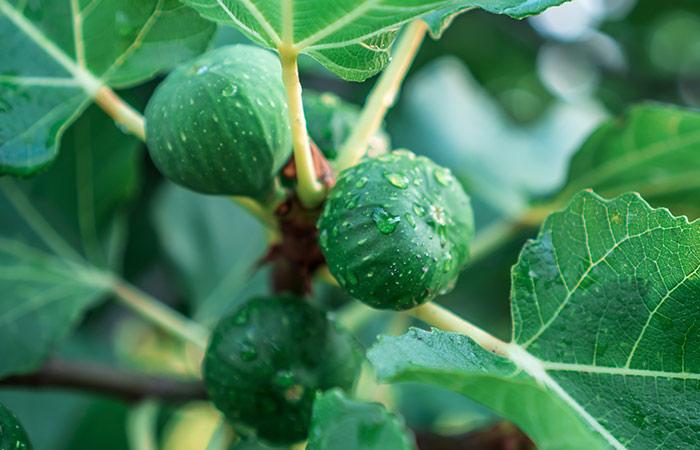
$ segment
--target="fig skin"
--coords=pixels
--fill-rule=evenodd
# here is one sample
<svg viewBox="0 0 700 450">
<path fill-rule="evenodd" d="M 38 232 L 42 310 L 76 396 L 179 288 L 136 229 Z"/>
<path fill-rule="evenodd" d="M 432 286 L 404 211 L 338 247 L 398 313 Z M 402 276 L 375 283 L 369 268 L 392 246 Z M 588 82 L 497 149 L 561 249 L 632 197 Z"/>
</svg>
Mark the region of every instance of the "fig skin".
<svg viewBox="0 0 700 450">
<path fill-rule="evenodd" d="M 317 392 L 337 388 L 348 391 L 352 389 L 364 356 L 362 349 L 351 335 L 338 327 L 328 318 L 326 313 L 312 306 L 305 300 L 292 295 L 278 295 L 271 297 L 258 297 L 251 300 L 233 314 L 221 320 L 214 330 L 203 364 L 204 379 L 210 398 L 233 424 L 242 424 L 256 430 L 259 437 L 273 444 L 289 444 L 305 439 L 310 425 L 313 403 Z"/>
<path fill-rule="evenodd" d="M 247 196 L 263 200 L 273 191 L 276 176 L 291 155 L 292 145 L 286 98 L 278 59 L 269 51 L 248 45 L 234 45 L 213 50 L 173 71 L 158 87 L 146 110 L 146 132 L 148 149 L 154 163 L 167 178 L 194 191 L 207 194 Z"/>
<path fill-rule="evenodd" d="M 365 159 L 356 166 L 342 172 L 326 203 L 318 224 L 320 235 L 319 242 L 331 272 L 349 294 L 372 307 L 380 309 L 406 310 L 426 302 L 453 288 L 460 271 L 468 261 L 470 244 L 474 234 L 474 221 L 470 200 L 459 182 L 450 172 L 424 157 L 419 157 L 406 150 L 399 150 L 383 156 Z"/>
</svg>

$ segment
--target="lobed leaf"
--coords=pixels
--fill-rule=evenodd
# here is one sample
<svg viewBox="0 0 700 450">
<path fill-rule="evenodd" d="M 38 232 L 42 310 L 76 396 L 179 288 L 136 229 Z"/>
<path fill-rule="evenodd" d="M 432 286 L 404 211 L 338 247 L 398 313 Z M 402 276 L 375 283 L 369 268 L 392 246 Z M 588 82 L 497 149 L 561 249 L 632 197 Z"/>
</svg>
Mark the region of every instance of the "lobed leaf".
<svg viewBox="0 0 700 450">
<path fill-rule="evenodd" d="M 464 393 L 503 413 L 523 428 L 543 448 L 562 448 L 547 432 L 547 424 L 560 423 L 568 435 L 589 435 L 583 444 L 564 444 L 563 448 L 691 448 L 700 438 L 700 330 L 696 325 L 700 317 L 700 222 L 672 216 L 666 209 L 653 209 L 637 194 L 626 194 L 608 202 L 590 191 L 577 194 L 566 209 L 549 216 L 536 240 L 528 241 L 513 272 L 512 298 L 513 340 L 506 348 L 507 359 L 484 352 L 464 337 L 438 332 L 426 339 L 416 332 L 390 342 L 385 338 L 369 355 L 384 378 L 430 381 Z M 533 410 L 523 398 L 541 397 L 538 417 L 527 421 Z M 415 349 L 408 362 L 401 363 L 401 349 Z M 518 400 L 499 403 L 495 399 L 509 396 L 512 391 Z M 558 440 L 562 435 L 560 428 L 556 433 Z"/>
<path fill-rule="evenodd" d="M 666 206 L 675 212 L 700 216 L 700 204 L 697 200 L 700 195 L 700 115 L 697 111 L 659 104 L 647 104 L 631 108 L 623 117 L 611 119 L 590 136 L 572 160 L 566 184 L 559 198 L 567 200 L 577 191 L 590 188 L 604 196 L 614 196 L 630 191 L 637 191 L 652 203 Z"/>
<path fill-rule="evenodd" d="M 318 394 L 315 400 L 312 421 L 308 444 L 308 450 L 412 450 L 416 448 L 412 437 L 398 417 L 388 412 L 380 403 L 367 403 L 347 398 L 342 391 L 336 389 L 327 392 Z"/>
<path fill-rule="evenodd" d="M 390 48 L 401 26 L 407 22 L 425 15 L 434 33 L 439 34 L 446 25 L 446 18 L 466 9 L 479 7 L 491 12 L 520 17 L 541 12 L 548 7 L 560 4 L 567 0 L 338 0 L 331 2 L 320 0 L 305 1 L 295 0 L 284 0 L 275 2 L 267 0 L 183 0 L 206 18 L 238 28 L 257 43 L 274 49 L 289 48 L 310 55 L 336 74 L 348 80 L 361 81 L 381 71 L 390 59 Z"/>
<path fill-rule="evenodd" d="M 61 135 L 89 103 L 101 86 L 122 87 L 135 85 L 203 51 L 214 33 L 215 27 L 175 0 L 145 0 L 138 2 L 126 0 L 41 0 L 29 2 L 25 0 L 0 0 L 0 41 L 4 43 L 0 55 L 0 174 L 31 175 L 49 163 L 57 156 Z"/>
<path fill-rule="evenodd" d="M 0 238 L 0 284 L 3 294 L 0 298 L 0 377 L 12 374 L 30 372 L 38 367 L 55 345 L 77 324 L 86 308 L 96 303 L 108 289 L 108 284 L 100 275 L 81 265 L 38 251 L 15 240 Z"/>
</svg>

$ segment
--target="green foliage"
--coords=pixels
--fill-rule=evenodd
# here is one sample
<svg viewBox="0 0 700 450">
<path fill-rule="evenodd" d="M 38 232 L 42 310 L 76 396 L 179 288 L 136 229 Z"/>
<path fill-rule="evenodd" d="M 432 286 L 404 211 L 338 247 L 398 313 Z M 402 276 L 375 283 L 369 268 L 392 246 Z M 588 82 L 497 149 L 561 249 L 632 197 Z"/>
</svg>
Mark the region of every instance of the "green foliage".
<svg viewBox="0 0 700 450">
<path fill-rule="evenodd" d="M 340 390 L 332 390 L 317 396 L 314 406 L 312 423 L 308 445 L 308 450 L 414 450 L 415 446 L 404 425 L 399 418 L 387 411 L 381 404 L 361 402 L 347 398 Z"/>
<path fill-rule="evenodd" d="M 0 174 L 31 175 L 44 167 L 56 157 L 62 134 L 87 106 L 101 86 L 122 87 L 134 86 L 204 50 L 216 28 L 198 17 L 193 11 L 182 7 L 178 0 L 146 0 L 135 3 L 129 0 L 107 0 L 93 3 L 46 0 L 28 2 L 19 0 L 0 0 L 0 39 L 3 43 L 3 52 L 0 61 Z"/>
<path fill-rule="evenodd" d="M 255 220 L 226 198 L 200 195 L 168 183 L 156 195 L 152 211 L 158 237 L 180 280 L 192 315 L 195 319 L 209 325 L 214 325 L 219 319 L 253 295 L 262 295 L 267 293 L 265 273 L 254 276 L 256 262 L 262 257 L 266 245 L 264 232 Z M 246 235 L 244 241 L 238 238 Z"/>
<path fill-rule="evenodd" d="M 342 173 L 329 197 L 319 222 L 320 244 L 330 269 L 339 282 L 350 294 L 373 307 L 384 309 L 408 309 L 430 300 L 450 289 L 468 259 L 470 243 L 474 232 L 473 218 L 469 199 L 450 171 L 408 151 L 395 151 L 388 155 L 368 159 Z"/>
<path fill-rule="evenodd" d="M 524 0 L 384 0 L 377 1 L 361 0 L 343 0 L 330 3 L 323 0 L 306 1 L 290 0 L 271 2 L 264 0 L 185 0 L 186 3 L 210 20 L 236 27 L 257 43 L 273 49 L 289 49 L 310 55 L 334 73 L 348 80 L 362 81 L 381 71 L 390 59 L 390 47 L 397 35 L 400 25 L 425 15 L 434 32 L 440 32 L 447 24 L 446 18 L 466 9 L 480 7 L 491 12 L 519 17 L 537 13 L 551 6 L 561 4 L 566 0 L 540 0 L 535 2 Z"/>
<path fill-rule="evenodd" d="M 153 161 L 166 176 L 177 183 L 199 192 L 220 195 L 244 195 L 254 197 L 265 197 L 271 193 L 274 177 L 291 154 L 291 135 L 289 126 L 286 100 L 278 61 L 270 52 L 251 46 L 238 45 L 214 50 L 178 68 L 159 86 L 146 111 L 148 148 Z"/>
<path fill-rule="evenodd" d="M 568 160 L 593 125 L 631 98 L 652 98 L 698 105 L 700 19 L 691 0 L 659 5 L 605 5 L 578 13 L 572 30 L 564 8 L 540 20 L 512 22 L 565 0 L 0 0 L 0 173 L 26 179 L 0 180 L 0 385 L 35 383 L 48 388 L 83 387 L 79 395 L 3 390 L 0 400 L 18 413 L 41 449 L 149 447 L 182 445 L 179 432 L 189 433 L 211 450 L 288 448 L 307 439 L 309 450 L 414 450 L 412 434 L 396 411 L 410 412 L 410 425 L 422 433 L 467 433 L 498 416 L 517 425 L 543 449 L 694 448 L 700 440 L 700 332 L 700 223 L 669 212 L 699 216 L 700 113 L 659 103 L 634 106 L 621 118 L 606 120 Z M 78 358 L 204 380 L 151 380 L 142 373 L 115 377 L 73 362 Z M 0 450 L 30 449 L 27 436 L 12 414 L 0 405 Z M 385 332 L 368 354 L 375 369 L 363 371 L 356 397 L 382 399 L 387 406 L 355 400 L 352 391 L 364 358 L 361 346 L 320 305 L 331 310 L 366 342 Z M 205 388 L 211 402 L 197 403 L 192 416 L 168 405 L 169 400 L 202 400 Z M 447 39 L 424 47 L 416 60 L 424 69 L 414 75 L 408 70 L 426 33 Z M 136 321 L 101 300 L 112 296 L 147 322 Z M 443 33 L 459 13 L 478 8 L 484 10 L 458 22 L 459 33 Z M 510 274 L 512 341 L 496 338 L 511 326 L 505 306 Z M 406 331 L 409 315 L 440 328 Z M 411 382 L 405 390 L 373 385 L 372 374 L 385 382 Z M 508 270 L 523 241 L 544 221 L 538 235 L 524 245 L 513 271 Z M 362 81 L 379 73 L 392 61 L 377 82 L 359 86 L 336 79 Z M 385 122 L 395 143 L 421 152 L 391 152 Z M 134 137 L 148 141 L 153 167 Z M 353 302 L 352 298 L 392 312 L 379 313 Z M 403 101 L 395 102 L 405 77 L 410 76 Z M 429 301 L 440 298 L 461 317 Z M 127 399 L 157 397 L 135 407 Z M 233 25 L 211 42 L 218 26 Z M 92 397 L 96 388 L 115 400 Z M 161 74 L 163 81 L 135 87 Z M 476 234 L 471 201 L 479 216 Z M 604 22 L 606 35 L 593 29 Z M 325 282 L 325 293 L 312 295 Z"/>
<path fill-rule="evenodd" d="M 323 312 L 294 296 L 255 297 L 230 316 L 221 320 L 213 332 L 203 366 L 205 381 L 212 401 L 233 423 L 241 423 L 253 427 L 261 438 L 274 443 L 292 443 L 306 438 L 311 417 L 313 402 L 317 391 L 338 387 L 346 390 L 351 388 L 358 373 L 362 355 L 359 346 L 350 335 L 336 327 Z"/>
<path fill-rule="evenodd" d="M 700 162 L 700 115 L 695 111 L 672 106 L 649 104 L 632 107 L 623 117 L 610 120 L 593 133 L 576 154 L 571 163 L 568 177 L 563 193 L 558 197 L 564 200 L 569 199 L 573 193 L 589 187 L 602 195 L 612 196 L 631 191 L 639 192 L 644 198 L 653 204 L 669 207 L 675 212 L 695 217 L 700 215 L 700 205 L 697 201 L 700 191 L 700 178 L 697 173 Z"/>
<path fill-rule="evenodd" d="M 648 448 L 661 444 L 676 448 L 690 447 L 700 437 L 699 431 L 686 428 L 700 399 L 696 384 L 699 377 L 695 324 L 698 318 L 696 303 L 700 265 L 700 223 L 673 216 L 666 209 L 653 209 L 635 193 L 607 201 L 590 192 L 579 193 L 565 210 L 549 216 L 537 238 L 527 243 L 513 272 L 512 301 L 513 341 L 505 350 L 505 359 L 476 347 L 465 338 L 436 331 L 427 335 L 416 332 L 394 339 L 391 346 L 385 339 L 369 355 L 383 377 L 401 380 L 418 380 L 436 383 L 473 397 L 515 421 L 543 448 L 560 448 L 559 429 L 567 429 L 567 437 L 576 436 L 569 448 Z M 539 415 L 533 416 L 527 402 L 535 399 Z M 556 438 L 551 427 L 560 422 Z M 474 388 L 466 388 L 466 383 L 475 383 Z M 489 384 L 491 394 L 484 395 Z"/>
<path fill-rule="evenodd" d="M 4 294 L 0 299 L 0 376 L 35 370 L 58 342 L 77 324 L 85 310 L 96 303 L 105 293 L 108 283 L 102 275 L 76 262 L 62 259 L 27 246 L 19 242 L 1 238 L 0 243 L 0 280 Z"/>
<path fill-rule="evenodd" d="M 360 109 L 356 105 L 346 102 L 337 96 L 329 92 L 319 93 L 311 91 L 304 93 L 303 101 L 309 135 L 325 156 L 331 163 L 337 159 L 342 145 L 350 135 L 360 116 Z M 386 153 L 390 146 L 389 137 L 384 130 L 379 130 L 369 144 L 368 154 L 375 156 Z"/>
<path fill-rule="evenodd" d="M 0 404 L 0 450 L 31 450 L 32 446 L 26 433 L 26 432 L 13 413 Z"/>
</svg>

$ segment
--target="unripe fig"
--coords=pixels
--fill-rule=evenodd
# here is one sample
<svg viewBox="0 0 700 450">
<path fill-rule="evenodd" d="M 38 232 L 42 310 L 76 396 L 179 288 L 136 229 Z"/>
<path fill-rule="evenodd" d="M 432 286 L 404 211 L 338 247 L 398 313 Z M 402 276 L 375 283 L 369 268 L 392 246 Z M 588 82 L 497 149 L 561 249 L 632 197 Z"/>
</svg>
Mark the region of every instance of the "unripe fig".
<svg viewBox="0 0 700 450">
<path fill-rule="evenodd" d="M 31 450 L 32 446 L 26 432 L 14 414 L 2 405 L 0 405 L 0 450 Z"/>
<path fill-rule="evenodd" d="M 147 142 L 151 158 L 162 173 L 176 183 L 202 193 L 222 195 L 243 195 L 262 199 L 272 191 L 275 177 L 290 156 L 292 147 L 285 93 L 278 59 L 269 51 L 246 45 L 235 45 L 214 50 L 175 70 L 158 87 L 146 110 Z"/>
<path fill-rule="evenodd" d="M 360 107 L 346 101 L 331 93 L 320 93 L 312 91 L 304 91 L 303 101 L 309 135 L 321 150 L 326 158 L 331 162 L 336 160 L 343 144 L 356 126 L 360 116 Z M 379 130 L 369 142 L 368 155 L 376 156 L 387 153 L 389 146 L 389 138 L 385 130 Z"/>
<path fill-rule="evenodd" d="M 260 437 L 272 443 L 287 444 L 302 440 L 307 436 L 315 393 L 336 387 L 346 390 L 351 388 L 358 373 L 363 355 L 358 343 L 347 333 L 337 328 L 325 313 L 315 308 L 302 299 L 289 295 L 254 298 L 230 316 L 221 320 L 213 332 L 203 365 L 204 377 L 210 398 L 231 422 L 252 427 Z"/>
<path fill-rule="evenodd" d="M 384 156 L 362 160 L 358 165 L 342 172 L 326 203 L 319 222 L 320 244 L 330 270 L 343 288 L 356 298 L 375 308 L 403 310 L 415 307 L 451 289 L 469 257 L 469 248 L 474 232 L 473 214 L 469 198 L 449 170 L 441 167 L 424 157 L 418 157 L 409 151 L 399 150 Z"/>
</svg>

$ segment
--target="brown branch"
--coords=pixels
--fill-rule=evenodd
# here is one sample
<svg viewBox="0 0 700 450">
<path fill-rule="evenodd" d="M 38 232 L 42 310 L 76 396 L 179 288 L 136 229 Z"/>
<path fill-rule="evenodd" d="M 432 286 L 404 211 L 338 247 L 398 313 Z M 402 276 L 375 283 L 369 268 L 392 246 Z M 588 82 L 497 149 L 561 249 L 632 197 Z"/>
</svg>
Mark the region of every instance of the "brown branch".
<svg viewBox="0 0 700 450">
<path fill-rule="evenodd" d="M 455 436 L 441 436 L 433 433 L 425 432 L 420 432 L 416 433 L 417 443 L 419 449 L 436 450 L 534 450 L 536 445 L 521 431 L 513 424 L 506 422 L 500 422 L 491 426 L 464 434 Z"/>
<path fill-rule="evenodd" d="M 189 381 L 172 377 L 154 376 L 117 369 L 93 363 L 69 361 L 57 359 L 50 359 L 37 372 L 30 374 L 13 376 L 0 380 L 0 386 L 17 387 L 27 387 L 35 389 L 63 389 L 89 391 L 95 393 L 108 395 L 132 402 L 142 400 L 146 398 L 156 398 L 166 401 L 181 401 L 207 399 L 203 384 L 199 381 Z"/>
</svg>

